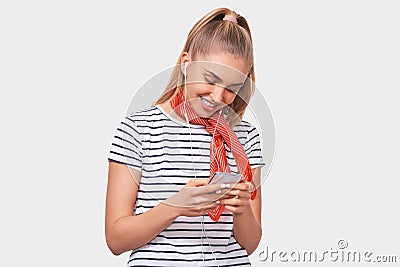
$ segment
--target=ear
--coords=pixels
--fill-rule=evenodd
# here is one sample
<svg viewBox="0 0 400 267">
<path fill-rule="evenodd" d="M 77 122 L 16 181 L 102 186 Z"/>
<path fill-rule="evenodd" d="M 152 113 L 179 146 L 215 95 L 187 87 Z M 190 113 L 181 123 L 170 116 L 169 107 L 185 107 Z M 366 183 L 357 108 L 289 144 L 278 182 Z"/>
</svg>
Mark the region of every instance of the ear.
<svg viewBox="0 0 400 267">
<path fill-rule="evenodd" d="M 184 73 L 184 63 L 190 62 L 190 57 L 188 53 L 187 52 L 183 52 L 181 55 L 180 60 L 181 68 L 181 72 Z"/>
</svg>

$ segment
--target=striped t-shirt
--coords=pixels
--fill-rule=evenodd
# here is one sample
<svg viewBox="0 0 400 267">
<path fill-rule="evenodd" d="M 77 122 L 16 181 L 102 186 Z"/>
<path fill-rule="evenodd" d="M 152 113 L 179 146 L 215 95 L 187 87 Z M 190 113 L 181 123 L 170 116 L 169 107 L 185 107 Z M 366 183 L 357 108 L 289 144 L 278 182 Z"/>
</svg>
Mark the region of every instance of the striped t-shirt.
<svg viewBox="0 0 400 267">
<path fill-rule="evenodd" d="M 202 125 L 188 125 L 172 117 L 159 106 L 155 106 L 135 113 L 125 118 L 119 126 L 113 139 L 108 159 L 141 171 L 141 175 L 138 193 L 133 214 L 138 215 L 152 208 L 179 191 L 190 179 L 201 178 L 209 178 L 210 166 L 210 146 L 211 136 Z M 193 217 L 180 216 L 168 227 L 147 244 L 132 251 L 126 266 L 250 266 L 247 252 L 235 239 L 233 235 L 233 214 L 225 209 L 218 222 L 210 219 L 208 215 Z M 261 150 L 260 138 L 257 130 L 252 124 L 242 121 L 233 128 L 245 150 L 252 168 L 264 166 Z M 227 153 L 228 164 L 232 172 L 237 172 L 235 160 L 229 148 L 225 145 Z"/>
</svg>

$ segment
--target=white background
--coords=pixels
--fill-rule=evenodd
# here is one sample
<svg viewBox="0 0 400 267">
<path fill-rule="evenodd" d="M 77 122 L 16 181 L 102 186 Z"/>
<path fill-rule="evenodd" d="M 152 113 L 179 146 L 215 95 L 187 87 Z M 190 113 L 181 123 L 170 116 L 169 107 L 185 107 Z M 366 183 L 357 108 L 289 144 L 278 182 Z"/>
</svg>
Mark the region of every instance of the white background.
<svg viewBox="0 0 400 267">
<path fill-rule="evenodd" d="M 189 30 L 198 19 L 216 7 L 225 6 L 232 8 L 247 18 L 253 33 L 257 83 L 270 105 L 276 125 L 276 154 L 271 171 L 263 187 L 263 236 L 259 249 L 251 258 L 254 266 L 283 266 L 280 262 L 268 263 L 258 261 L 256 254 L 265 246 L 277 250 L 314 250 L 318 252 L 336 247 L 339 239 L 347 239 L 350 249 L 362 251 L 368 249 L 376 254 L 397 255 L 400 262 L 400 238 L 398 209 L 400 132 L 399 121 L 400 21 L 398 1 L 237 1 L 205 3 L 198 1 L 2 1 L 0 5 L 0 68 L 1 154 L 0 221 L 1 266 L 124 266 L 129 253 L 116 257 L 107 250 L 104 235 L 104 209 L 107 175 L 107 155 L 113 133 L 138 87 L 153 75 L 175 63 Z M 309 266 L 297 262 L 294 266 Z"/>
</svg>

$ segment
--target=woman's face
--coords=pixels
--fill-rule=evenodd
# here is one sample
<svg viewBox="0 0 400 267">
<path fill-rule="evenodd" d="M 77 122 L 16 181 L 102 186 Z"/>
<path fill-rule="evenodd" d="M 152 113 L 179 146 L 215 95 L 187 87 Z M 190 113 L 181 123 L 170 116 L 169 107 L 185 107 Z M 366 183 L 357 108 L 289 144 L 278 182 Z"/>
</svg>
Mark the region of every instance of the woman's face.
<svg viewBox="0 0 400 267">
<path fill-rule="evenodd" d="M 229 54 L 215 54 L 206 57 L 198 58 L 195 62 L 189 61 L 187 68 L 187 82 L 186 86 L 187 90 L 187 97 L 197 114 L 201 117 L 209 117 L 225 106 L 231 104 L 234 100 L 238 92 L 243 85 L 247 77 L 248 70 L 247 69 L 244 60 L 235 57 Z"/>
</svg>

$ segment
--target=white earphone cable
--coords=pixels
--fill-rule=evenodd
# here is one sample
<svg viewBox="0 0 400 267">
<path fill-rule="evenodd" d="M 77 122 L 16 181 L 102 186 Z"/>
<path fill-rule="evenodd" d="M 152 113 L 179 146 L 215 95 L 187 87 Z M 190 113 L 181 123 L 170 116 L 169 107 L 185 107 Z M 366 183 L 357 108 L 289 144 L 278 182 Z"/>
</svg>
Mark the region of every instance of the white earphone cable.
<svg viewBox="0 0 400 267">
<path fill-rule="evenodd" d="M 209 247 L 216 263 L 217 267 L 219 267 L 218 261 L 215 254 L 214 253 L 209 239 L 207 235 L 205 230 L 204 217 L 206 215 L 202 215 L 201 218 L 202 231 L 201 240 L 202 254 L 203 262 L 203 266 L 205 266 L 205 255 L 204 250 L 203 235 L 206 237 Z M 185 99 L 184 104 L 184 114 L 187 126 L 191 128 L 188 117 L 186 108 L 187 94 L 187 88 L 186 84 L 187 78 L 187 67 L 188 63 L 185 63 L 184 70 L 184 91 L 185 89 L 184 95 Z M 192 139 L 191 130 L 189 130 L 190 140 L 190 144 L 192 159 L 193 166 L 195 179 L 197 178 L 196 169 L 193 152 Z M 216 127 L 218 123 L 219 119 L 221 115 L 221 111 L 217 120 L 217 123 L 214 130 L 213 135 L 211 140 L 213 140 L 216 131 Z M 218 160 L 217 163 L 218 165 Z"/>
</svg>

